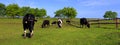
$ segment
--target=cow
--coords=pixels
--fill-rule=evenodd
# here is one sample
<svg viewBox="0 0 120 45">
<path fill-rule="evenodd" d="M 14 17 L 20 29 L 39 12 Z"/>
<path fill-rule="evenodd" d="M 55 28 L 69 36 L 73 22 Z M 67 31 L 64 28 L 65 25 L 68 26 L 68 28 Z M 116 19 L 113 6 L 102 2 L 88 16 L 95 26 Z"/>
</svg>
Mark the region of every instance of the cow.
<svg viewBox="0 0 120 45">
<path fill-rule="evenodd" d="M 46 26 L 50 26 L 50 21 L 48 20 L 44 20 L 41 26 L 43 28 L 48 27 Z"/>
<path fill-rule="evenodd" d="M 50 24 L 54 25 L 52 24 L 57 24 L 57 21 L 54 21 Z"/>
<path fill-rule="evenodd" d="M 60 29 L 62 26 L 62 21 L 59 17 L 57 23 L 57 24 Z"/>
<path fill-rule="evenodd" d="M 24 38 L 26 38 L 26 30 L 29 29 L 30 33 L 30 39 L 33 34 L 34 27 L 35 21 L 38 22 L 36 21 L 38 20 L 35 20 L 35 16 L 32 14 L 27 14 L 23 17 L 23 21 L 22 24 L 23 22 L 24 34 Z"/>
<path fill-rule="evenodd" d="M 70 24 L 71 22 L 69 18 L 68 20 L 67 18 L 66 23 Z"/>
<path fill-rule="evenodd" d="M 83 29 L 84 24 L 86 28 L 86 25 L 89 29 L 90 27 L 90 25 L 86 18 L 81 18 L 80 21 L 80 25 Z"/>
<path fill-rule="evenodd" d="M 66 23 L 70 24 L 71 21 L 70 20 L 66 20 Z"/>
</svg>

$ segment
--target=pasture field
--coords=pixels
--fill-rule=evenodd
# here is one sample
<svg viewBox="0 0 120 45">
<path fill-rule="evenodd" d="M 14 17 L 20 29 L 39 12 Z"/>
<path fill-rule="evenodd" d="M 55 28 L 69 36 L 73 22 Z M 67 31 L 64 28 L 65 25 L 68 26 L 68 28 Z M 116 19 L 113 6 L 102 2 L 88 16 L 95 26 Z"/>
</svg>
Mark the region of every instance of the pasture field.
<svg viewBox="0 0 120 45">
<path fill-rule="evenodd" d="M 61 28 L 59 28 L 55 25 L 51 25 L 50 27 L 46 28 L 41 28 L 42 21 L 45 19 L 38 19 L 38 23 L 37 21 L 34 28 L 34 34 L 32 38 L 28 38 L 24 39 L 22 36 L 23 32 L 22 21 L 22 19 L 0 19 L 0 45 L 120 45 L 120 26 L 119 24 L 119 29 L 115 29 L 115 25 L 111 24 L 110 25 L 106 24 L 104 24 L 100 27 L 102 28 L 97 28 L 97 25 L 91 25 L 91 28 L 79 28 L 79 23 L 73 22 L 72 25 L 69 25 L 64 22 L 63 25 L 63 27 Z M 55 19 L 48 19 L 51 21 L 57 20 Z M 78 21 L 80 20 L 76 20 L 74 21 Z"/>
</svg>

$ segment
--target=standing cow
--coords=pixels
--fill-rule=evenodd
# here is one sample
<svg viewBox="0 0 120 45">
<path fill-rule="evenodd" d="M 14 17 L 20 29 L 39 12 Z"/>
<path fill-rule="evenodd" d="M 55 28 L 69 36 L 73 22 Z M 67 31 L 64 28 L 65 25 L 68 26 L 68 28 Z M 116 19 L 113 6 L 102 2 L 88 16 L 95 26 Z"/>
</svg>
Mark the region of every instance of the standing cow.
<svg viewBox="0 0 120 45">
<path fill-rule="evenodd" d="M 80 26 L 83 28 L 84 25 L 88 27 L 89 29 L 90 27 L 90 25 L 86 18 L 81 18 L 80 21 Z"/>
<path fill-rule="evenodd" d="M 36 20 L 35 20 L 35 16 L 31 14 L 26 14 L 23 18 L 23 22 L 24 34 L 24 38 L 26 38 L 26 29 L 29 29 L 30 33 L 30 38 L 33 34 L 33 32 L 35 21 L 38 21 Z"/>
</svg>

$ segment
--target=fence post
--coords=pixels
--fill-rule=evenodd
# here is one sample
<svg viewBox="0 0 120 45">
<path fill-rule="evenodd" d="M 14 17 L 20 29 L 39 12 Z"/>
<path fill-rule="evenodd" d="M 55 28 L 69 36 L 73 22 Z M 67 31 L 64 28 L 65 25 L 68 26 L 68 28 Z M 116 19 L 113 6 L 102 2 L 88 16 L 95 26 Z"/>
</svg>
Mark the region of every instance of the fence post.
<svg viewBox="0 0 120 45">
<path fill-rule="evenodd" d="M 116 18 L 115 21 L 116 25 L 116 29 L 118 29 L 118 18 Z"/>
<path fill-rule="evenodd" d="M 100 19 L 98 19 L 98 28 L 100 28 Z"/>
</svg>

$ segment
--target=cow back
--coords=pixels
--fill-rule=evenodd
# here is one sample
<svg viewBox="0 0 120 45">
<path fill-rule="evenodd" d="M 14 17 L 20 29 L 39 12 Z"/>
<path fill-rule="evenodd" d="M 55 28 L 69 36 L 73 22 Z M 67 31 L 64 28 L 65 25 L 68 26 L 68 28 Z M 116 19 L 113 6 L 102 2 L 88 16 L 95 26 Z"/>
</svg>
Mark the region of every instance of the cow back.
<svg viewBox="0 0 120 45">
<path fill-rule="evenodd" d="M 86 24 L 87 23 L 87 19 L 85 18 L 81 18 L 80 20 L 80 24 Z"/>
<path fill-rule="evenodd" d="M 31 14 L 26 14 L 23 18 L 23 24 L 24 30 L 30 28 L 28 29 L 33 30 L 34 24 L 35 16 Z"/>
</svg>

